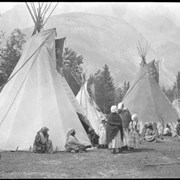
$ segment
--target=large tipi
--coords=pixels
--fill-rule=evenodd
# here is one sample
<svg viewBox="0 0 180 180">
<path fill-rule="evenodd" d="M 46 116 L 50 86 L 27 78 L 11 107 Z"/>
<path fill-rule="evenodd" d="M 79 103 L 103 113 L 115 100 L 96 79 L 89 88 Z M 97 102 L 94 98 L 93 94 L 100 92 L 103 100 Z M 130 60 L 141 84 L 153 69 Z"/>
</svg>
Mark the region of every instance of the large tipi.
<svg viewBox="0 0 180 180">
<path fill-rule="evenodd" d="M 99 126 L 100 124 L 102 119 L 106 119 L 105 115 L 101 112 L 99 108 L 95 102 L 92 97 L 91 98 L 87 90 L 87 81 L 85 81 L 82 85 L 80 89 L 80 90 L 76 96 L 76 98 L 79 103 L 84 110 L 85 114 L 94 130 L 97 134 L 99 130 Z"/>
<path fill-rule="evenodd" d="M 76 130 L 76 134 L 79 140 L 86 145 L 91 145 L 91 144 L 84 128 L 81 123 L 70 99 L 63 85 L 64 81 L 63 77 L 58 72 L 56 69 L 55 46 L 56 29 L 50 29 L 48 30 L 43 30 L 29 38 L 27 41 L 21 57 L 8 80 L 0 93 L 0 150 L 30 150 L 33 144 L 34 139 L 37 132 L 41 127 L 45 126 L 49 128 L 49 136 L 52 141 L 54 150 L 60 151 L 65 149 L 64 148 L 66 137 L 69 128 L 73 128 Z"/>
<path fill-rule="evenodd" d="M 144 49 L 140 48 L 142 49 L 139 49 L 139 53 L 141 54 L 142 58 L 141 66 L 132 83 L 124 98 L 123 99 L 124 105 L 129 109 L 132 114 L 134 113 L 138 114 L 140 123 L 141 125 L 141 131 L 145 122 L 156 122 L 160 125 L 161 125 L 168 122 L 175 124 L 178 117 L 177 113 L 165 95 L 162 91 L 158 83 L 157 82 L 157 71 L 155 67 L 155 61 L 151 61 L 150 63 L 146 63 L 145 58 L 148 48 Z"/>
</svg>

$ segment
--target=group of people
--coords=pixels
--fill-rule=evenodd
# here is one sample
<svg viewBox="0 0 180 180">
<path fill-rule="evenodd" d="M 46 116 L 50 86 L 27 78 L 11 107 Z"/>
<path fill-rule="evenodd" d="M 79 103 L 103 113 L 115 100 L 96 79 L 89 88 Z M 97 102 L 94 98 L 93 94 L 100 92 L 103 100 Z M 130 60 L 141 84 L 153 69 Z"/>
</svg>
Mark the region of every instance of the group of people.
<svg viewBox="0 0 180 180">
<path fill-rule="evenodd" d="M 99 131 L 96 133 L 93 128 L 89 128 L 88 135 L 91 142 L 92 146 L 86 146 L 80 142 L 76 136 L 76 131 L 72 127 L 67 133 L 65 145 L 65 151 L 75 153 L 79 152 L 83 152 L 87 150 L 87 148 L 95 147 L 100 148 L 108 148 L 113 154 L 120 153 L 125 150 L 131 151 L 136 148 L 138 148 L 142 141 L 153 142 L 157 142 L 158 138 L 163 139 L 163 136 L 172 136 L 180 138 L 180 119 L 177 119 L 177 124 L 175 128 L 172 128 L 171 124 L 167 123 L 163 129 L 163 133 L 160 133 L 156 122 L 150 122 L 145 123 L 140 133 L 140 125 L 138 119 L 138 114 L 131 114 L 127 108 L 125 108 L 123 103 L 119 103 L 117 107 L 116 105 L 111 106 L 110 113 L 106 116 L 108 120 L 102 119 L 99 127 Z M 36 134 L 33 146 L 33 152 L 38 153 L 53 153 L 53 147 L 52 142 L 49 138 L 48 131 L 50 130 L 46 127 L 42 127 Z"/>
<path fill-rule="evenodd" d="M 124 150 L 132 150 L 135 148 L 139 147 L 140 140 L 139 133 L 139 129 L 138 118 L 137 114 L 133 114 L 131 117 L 131 114 L 127 108 L 125 108 L 123 103 L 119 103 L 118 106 L 114 105 L 111 108 L 111 112 L 107 117 L 108 121 L 107 123 L 106 134 L 108 147 L 114 155 L 116 153 L 120 153 Z"/>
</svg>

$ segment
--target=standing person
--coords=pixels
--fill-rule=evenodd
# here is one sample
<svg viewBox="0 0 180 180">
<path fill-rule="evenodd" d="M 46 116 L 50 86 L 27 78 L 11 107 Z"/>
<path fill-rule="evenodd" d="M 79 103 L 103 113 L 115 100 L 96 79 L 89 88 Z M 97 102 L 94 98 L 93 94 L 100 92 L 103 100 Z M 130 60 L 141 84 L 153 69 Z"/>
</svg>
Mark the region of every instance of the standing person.
<svg viewBox="0 0 180 180">
<path fill-rule="evenodd" d="M 111 113 L 109 113 L 107 117 L 108 121 L 107 120 L 106 134 L 106 138 L 108 146 L 108 147 L 114 155 L 116 152 L 117 149 L 119 153 L 122 151 L 123 143 L 123 130 L 121 117 L 119 115 L 117 111 L 117 106 L 113 105 L 111 108 Z"/>
<path fill-rule="evenodd" d="M 129 131 L 128 126 L 129 128 L 129 124 L 132 120 L 131 119 L 131 115 L 128 109 L 124 107 L 124 105 L 122 102 L 118 104 L 118 112 L 122 120 L 123 130 L 123 135 L 124 133 L 123 140 L 124 145 L 123 149 L 127 150 L 129 146 Z"/>
<path fill-rule="evenodd" d="M 99 137 L 99 147 L 102 148 L 106 148 L 107 147 L 106 136 L 106 125 L 107 123 L 105 119 L 102 119 L 100 124 L 99 127 L 98 133 Z"/>
<path fill-rule="evenodd" d="M 86 151 L 86 149 L 89 148 L 81 143 L 80 142 L 75 135 L 76 133 L 75 129 L 71 128 L 70 128 L 67 134 L 66 139 L 65 146 L 65 150 L 66 152 L 70 152 L 74 153 Z"/>
<path fill-rule="evenodd" d="M 38 131 L 33 144 L 33 152 L 38 153 L 53 153 L 53 149 L 52 142 L 49 138 L 49 134 L 48 133 L 49 129 L 46 127 L 41 128 L 39 131 Z"/>
<path fill-rule="evenodd" d="M 172 129 L 169 123 L 166 123 L 166 124 L 163 135 L 166 136 L 172 136 Z"/>
<path fill-rule="evenodd" d="M 132 120 L 129 124 L 129 131 L 130 129 L 129 138 L 129 150 L 133 150 L 134 148 L 138 148 L 140 143 L 140 139 L 139 134 L 140 127 L 138 122 L 138 118 L 137 114 L 133 114 L 131 117 Z"/>
</svg>

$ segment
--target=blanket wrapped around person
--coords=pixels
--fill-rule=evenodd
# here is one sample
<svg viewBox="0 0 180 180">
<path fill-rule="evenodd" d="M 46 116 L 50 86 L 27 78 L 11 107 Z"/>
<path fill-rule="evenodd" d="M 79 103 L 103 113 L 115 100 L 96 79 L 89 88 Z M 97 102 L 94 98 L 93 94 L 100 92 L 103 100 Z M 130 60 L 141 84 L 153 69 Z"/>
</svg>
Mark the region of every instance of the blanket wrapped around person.
<svg viewBox="0 0 180 180">
<path fill-rule="evenodd" d="M 106 140 L 109 148 L 112 149 L 113 149 L 113 154 L 115 151 L 115 149 L 119 149 L 120 152 L 120 150 L 123 146 L 123 129 L 122 122 L 121 118 L 117 112 L 117 108 L 116 106 L 112 106 L 111 108 L 111 112 L 112 113 L 108 114 L 107 119 L 108 119 L 106 129 Z"/>
<path fill-rule="evenodd" d="M 142 134 L 143 139 L 148 142 L 157 142 L 157 139 L 158 135 L 156 131 L 153 127 L 153 123 L 149 122 L 147 123 L 145 123 Z"/>
<path fill-rule="evenodd" d="M 53 147 L 52 142 L 49 138 L 49 134 L 48 133 L 49 129 L 46 127 L 44 127 L 40 129 L 37 133 L 35 137 L 35 139 L 33 145 L 33 152 L 36 153 L 53 153 Z"/>
<path fill-rule="evenodd" d="M 65 150 L 66 152 L 70 152 L 74 153 L 86 151 L 86 149 L 90 147 L 91 146 L 86 146 L 81 143 L 80 142 L 75 135 L 76 133 L 75 129 L 71 128 L 68 130 L 68 132 L 66 138 L 65 146 Z"/>
</svg>

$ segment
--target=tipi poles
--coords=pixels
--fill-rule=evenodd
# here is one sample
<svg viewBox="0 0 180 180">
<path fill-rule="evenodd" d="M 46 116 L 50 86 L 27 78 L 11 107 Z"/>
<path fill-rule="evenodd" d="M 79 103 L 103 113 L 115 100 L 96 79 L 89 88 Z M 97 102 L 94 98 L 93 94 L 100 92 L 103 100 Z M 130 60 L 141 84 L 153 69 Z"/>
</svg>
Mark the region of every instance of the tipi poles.
<svg viewBox="0 0 180 180">
<path fill-rule="evenodd" d="M 145 47 L 142 47 L 140 41 L 138 41 L 137 50 L 139 55 L 142 59 L 141 64 L 142 65 L 146 64 L 146 56 L 148 51 L 150 47 L 150 45 L 149 45 L 147 40 L 146 45 Z"/>
<path fill-rule="evenodd" d="M 50 14 L 46 20 L 43 25 L 44 26 L 51 15 L 58 4 L 60 2 L 57 2 L 57 3 L 53 9 Z"/>
<path fill-rule="evenodd" d="M 29 11 L 34 23 L 36 24 L 35 18 L 34 17 L 29 6 L 28 5 L 26 1 L 26 5 Z"/>
<path fill-rule="evenodd" d="M 33 34 L 33 36 L 36 32 L 36 31 L 40 32 L 40 31 L 46 23 L 49 18 L 53 12 L 55 8 L 56 8 L 59 2 L 57 2 L 57 4 L 56 4 L 51 12 L 45 21 L 44 23 L 44 20 L 45 16 L 47 12 L 51 6 L 52 2 L 50 2 L 49 6 L 47 3 L 43 8 L 44 3 L 42 1 L 42 5 L 39 1 L 38 6 L 37 8 L 36 8 L 34 3 L 30 3 L 30 6 L 29 6 L 27 2 L 26 1 L 26 5 L 29 11 L 34 23 L 35 23 L 35 28 Z M 30 7 L 31 6 L 31 9 Z"/>
</svg>

